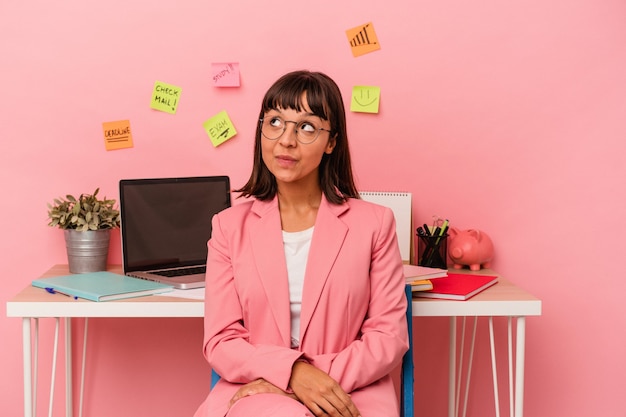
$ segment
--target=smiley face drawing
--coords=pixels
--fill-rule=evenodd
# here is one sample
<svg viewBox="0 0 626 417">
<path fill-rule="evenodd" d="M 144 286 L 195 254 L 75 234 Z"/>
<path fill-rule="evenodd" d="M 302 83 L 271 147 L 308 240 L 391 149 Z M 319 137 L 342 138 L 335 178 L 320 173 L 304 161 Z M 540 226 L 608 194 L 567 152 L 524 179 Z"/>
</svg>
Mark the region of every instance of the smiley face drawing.
<svg viewBox="0 0 626 417">
<path fill-rule="evenodd" d="M 379 87 L 369 86 L 353 86 L 351 105 L 350 110 L 354 112 L 378 113 L 379 109 L 380 89 Z"/>
</svg>

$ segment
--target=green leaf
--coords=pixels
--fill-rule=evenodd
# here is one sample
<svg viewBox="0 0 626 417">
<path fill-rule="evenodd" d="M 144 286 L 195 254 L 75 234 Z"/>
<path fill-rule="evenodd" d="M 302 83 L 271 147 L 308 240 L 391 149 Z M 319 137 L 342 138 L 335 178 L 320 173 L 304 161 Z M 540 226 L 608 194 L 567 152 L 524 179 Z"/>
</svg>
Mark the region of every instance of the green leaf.
<svg viewBox="0 0 626 417">
<path fill-rule="evenodd" d="M 104 198 L 100 201 L 97 196 L 100 190 L 97 187 L 93 194 L 80 194 L 78 199 L 71 195 L 66 195 L 66 199 L 60 197 L 53 200 L 54 204 L 47 203 L 49 224 L 48 225 L 65 229 L 90 230 L 108 229 L 115 228 L 120 226 L 120 220 L 119 211 L 114 207 L 117 200 Z"/>
</svg>

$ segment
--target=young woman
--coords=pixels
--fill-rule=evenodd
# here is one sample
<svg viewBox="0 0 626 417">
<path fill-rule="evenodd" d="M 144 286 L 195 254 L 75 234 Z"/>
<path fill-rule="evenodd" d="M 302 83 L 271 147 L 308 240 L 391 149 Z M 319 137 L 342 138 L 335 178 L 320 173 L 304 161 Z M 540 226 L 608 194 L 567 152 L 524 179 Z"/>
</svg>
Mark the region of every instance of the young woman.
<svg viewBox="0 0 626 417">
<path fill-rule="evenodd" d="M 390 374 L 399 364 L 408 347 L 403 271 L 392 210 L 360 199 L 353 180 L 342 96 L 336 82 L 320 72 L 296 71 L 283 76 L 270 87 L 263 100 L 256 132 L 253 169 L 249 180 L 238 192 L 249 200 L 221 212 L 213 218 L 212 236 L 208 244 L 204 332 L 204 356 L 221 378 L 196 413 L 196 417 L 301 417 L 305 416 L 378 417 L 398 417 L 398 401 Z"/>
</svg>

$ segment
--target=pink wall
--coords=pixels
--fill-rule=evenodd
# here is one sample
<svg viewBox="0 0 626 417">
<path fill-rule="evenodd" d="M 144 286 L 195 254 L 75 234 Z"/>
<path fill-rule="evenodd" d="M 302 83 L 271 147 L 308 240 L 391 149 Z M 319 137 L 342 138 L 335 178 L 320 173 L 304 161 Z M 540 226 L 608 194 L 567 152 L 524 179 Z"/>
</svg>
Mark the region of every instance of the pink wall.
<svg viewBox="0 0 626 417">
<path fill-rule="evenodd" d="M 3 145 L 0 183 L 7 200 L 1 207 L 3 277 L 2 304 L 55 263 L 65 263 L 62 233 L 46 226 L 46 203 L 59 195 L 92 191 L 98 186 L 108 196 L 117 198 L 119 178 L 228 174 L 237 187 L 248 177 L 255 119 L 262 94 L 275 78 L 288 70 L 303 68 L 326 71 L 337 80 L 348 101 L 352 85 L 378 85 L 383 93 L 379 115 L 349 113 L 349 130 L 360 189 L 391 189 L 414 192 L 414 220 L 421 224 L 435 214 L 448 217 L 456 227 L 484 229 L 496 244 L 495 269 L 543 300 L 543 316 L 527 321 L 526 416 L 624 416 L 623 382 L 626 371 L 624 280 L 617 268 L 623 255 L 620 235 L 626 231 L 625 159 L 626 115 L 626 4 L 622 0 L 522 1 L 448 1 L 344 2 L 320 0 L 303 7 L 291 1 L 239 2 L 110 1 L 99 3 L 70 0 L 60 2 L 8 0 L 0 4 L 0 56 L 3 78 L 0 96 L 0 122 Z M 208 390 L 208 368 L 200 355 L 201 320 L 110 320 L 92 320 L 84 414 L 94 417 L 114 415 L 190 416 Z M 418 415 L 445 415 L 447 319 L 416 320 L 416 348 L 429 359 L 417 358 Z M 21 322 L 0 316 L 0 401 L 5 416 L 22 414 Z M 344 31 L 372 20 L 383 49 L 353 59 Z M 105 152 L 101 122 L 130 119 L 135 145 L 133 149 Z M 489 371 L 476 369 L 468 410 L 469 417 L 493 415 Z M 215 149 L 202 129 L 202 122 L 225 108 L 240 134 Z M 176 116 L 149 109 L 151 86 L 157 80 L 183 87 Z M 215 89 L 210 82 L 211 62 L 240 61 L 243 85 L 237 89 Z M 42 356 L 39 411 L 47 411 L 50 359 Z M 489 365 L 485 323 L 480 323 L 476 365 Z M 41 350 L 51 347 L 53 321 L 43 320 Z M 63 386 L 56 390 L 55 416 L 62 416 Z M 110 260 L 120 261 L 118 233 Z"/>
</svg>

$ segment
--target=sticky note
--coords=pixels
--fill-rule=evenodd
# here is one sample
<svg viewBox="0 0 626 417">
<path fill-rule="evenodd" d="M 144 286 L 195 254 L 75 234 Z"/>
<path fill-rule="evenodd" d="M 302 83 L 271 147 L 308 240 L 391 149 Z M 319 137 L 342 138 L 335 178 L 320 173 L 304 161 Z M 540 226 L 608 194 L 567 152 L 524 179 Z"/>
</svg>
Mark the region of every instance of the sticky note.
<svg viewBox="0 0 626 417">
<path fill-rule="evenodd" d="M 239 63 L 211 63 L 211 78 L 215 87 L 240 87 L 240 80 Z"/>
<path fill-rule="evenodd" d="M 214 147 L 216 147 L 235 136 L 237 133 L 226 111 L 222 111 L 204 122 L 203 126 Z"/>
<path fill-rule="evenodd" d="M 103 122 L 103 131 L 105 143 L 105 147 L 107 151 L 125 148 L 133 148 L 133 142 L 129 120 L 120 120 L 122 121 Z"/>
<path fill-rule="evenodd" d="M 370 22 L 348 30 L 346 32 L 353 56 L 356 57 L 375 51 L 380 49 L 380 45 L 374 29 L 373 24 Z"/>
<path fill-rule="evenodd" d="M 379 113 L 380 93 L 380 87 L 372 86 L 353 86 L 350 109 L 352 112 Z"/>
<path fill-rule="evenodd" d="M 178 87 L 158 81 L 155 82 L 150 108 L 172 114 L 176 113 L 178 103 L 179 103 L 182 88 Z"/>
</svg>

